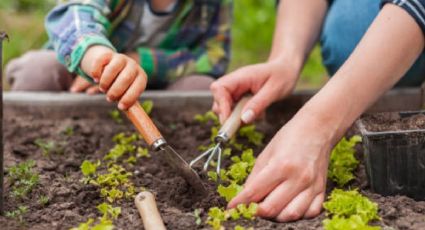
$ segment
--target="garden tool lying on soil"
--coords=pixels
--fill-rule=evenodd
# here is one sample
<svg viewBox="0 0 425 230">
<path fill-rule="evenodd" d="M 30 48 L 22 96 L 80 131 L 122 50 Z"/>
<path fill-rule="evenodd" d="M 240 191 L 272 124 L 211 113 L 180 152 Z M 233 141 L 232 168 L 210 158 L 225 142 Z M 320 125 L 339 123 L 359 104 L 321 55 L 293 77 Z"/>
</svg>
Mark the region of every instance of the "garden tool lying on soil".
<svg viewBox="0 0 425 230">
<path fill-rule="evenodd" d="M 135 204 L 138 210 L 143 222 L 144 228 L 146 230 L 166 230 L 166 228 L 164 224 L 158 209 L 156 203 L 154 195 L 150 192 L 146 191 L 143 191 L 138 194 L 135 198 Z"/>
<path fill-rule="evenodd" d="M 139 103 L 135 103 L 134 105 L 130 107 L 126 113 L 128 117 L 134 125 L 151 149 L 158 152 L 163 155 L 163 156 L 169 165 L 188 182 L 191 186 L 195 188 L 197 192 L 205 194 L 206 190 L 202 181 L 199 176 L 178 153 L 170 146 L 168 144 L 150 118 L 143 109 Z"/>
<path fill-rule="evenodd" d="M 217 156 L 217 161 L 216 172 L 219 179 L 220 177 L 221 162 L 222 150 L 222 145 L 230 140 L 233 136 L 238 130 L 242 123 L 241 118 L 242 109 L 252 96 L 250 95 L 248 96 L 244 96 L 237 104 L 232 112 L 230 116 L 225 122 L 218 132 L 217 136 L 214 138 L 216 145 L 212 148 L 209 149 L 190 162 L 190 167 L 191 167 L 203 158 L 207 156 L 207 159 L 203 166 L 203 171 L 206 172 L 208 168 L 211 161 L 216 154 Z"/>
</svg>

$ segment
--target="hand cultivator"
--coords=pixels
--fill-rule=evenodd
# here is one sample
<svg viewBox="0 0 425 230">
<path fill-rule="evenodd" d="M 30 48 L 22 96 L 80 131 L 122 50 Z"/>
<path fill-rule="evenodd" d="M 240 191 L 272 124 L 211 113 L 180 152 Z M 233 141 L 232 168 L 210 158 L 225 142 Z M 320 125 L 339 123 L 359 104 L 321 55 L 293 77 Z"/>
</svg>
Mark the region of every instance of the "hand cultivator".
<svg viewBox="0 0 425 230">
<path fill-rule="evenodd" d="M 215 136 L 215 141 L 216 145 L 206 151 L 190 162 L 189 166 L 191 167 L 201 160 L 203 158 L 207 158 L 203 166 L 203 171 L 206 172 L 213 158 L 217 155 L 216 160 L 217 160 L 216 173 L 220 179 L 221 160 L 222 152 L 222 147 L 225 143 L 229 141 L 237 131 L 242 123 L 241 118 L 242 109 L 251 97 L 252 96 L 244 96 L 238 103 L 229 117 L 219 131 L 216 137 Z"/>
<path fill-rule="evenodd" d="M 141 104 L 137 103 L 129 108 L 126 113 L 128 117 L 135 126 L 139 132 L 143 137 L 152 150 L 161 152 L 163 156 L 169 165 L 178 173 L 192 186 L 200 193 L 206 193 L 206 189 L 202 181 L 199 176 L 178 153 L 170 146 L 168 144 L 152 121 L 140 105 Z"/>
</svg>

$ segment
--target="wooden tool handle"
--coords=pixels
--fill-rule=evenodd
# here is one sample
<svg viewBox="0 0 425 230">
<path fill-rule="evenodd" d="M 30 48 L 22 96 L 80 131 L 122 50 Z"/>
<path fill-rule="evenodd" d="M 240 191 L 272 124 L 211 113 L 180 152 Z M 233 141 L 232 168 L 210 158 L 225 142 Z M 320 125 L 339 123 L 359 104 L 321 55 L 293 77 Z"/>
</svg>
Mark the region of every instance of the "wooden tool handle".
<svg viewBox="0 0 425 230">
<path fill-rule="evenodd" d="M 138 210 L 143 222 L 144 228 L 147 230 L 166 230 L 165 226 L 163 222 L 157 207 L 154 195 L 150 192 L 146 191 L 143 191 L 138 194 L 135 198 L 135 204 Z"/>
<path fill-rule="evenodd" d="M 252 97 L 251 95 L 247 96 L 244 96 L 237 104 L 233 110 L 230 116 L 225 122 L 219 131 L 219 133 L 224 133 L 229 138 L 230 138 L 236 133 L 240 126 L 242 122 L 241 120 L 241 116 L 242 110 L 245 105 Z"/>
<path fill-rule="evenodd" d="M 146 113 L 138 102 L 137 102 L 132 106 L 130 107 L 126 113 L 128 117 L 142 136 L 149 146 L 152 146 L 153 143 L 158 140 L 163 138 L 161 134 L 151 119 Z"/>
</svg>

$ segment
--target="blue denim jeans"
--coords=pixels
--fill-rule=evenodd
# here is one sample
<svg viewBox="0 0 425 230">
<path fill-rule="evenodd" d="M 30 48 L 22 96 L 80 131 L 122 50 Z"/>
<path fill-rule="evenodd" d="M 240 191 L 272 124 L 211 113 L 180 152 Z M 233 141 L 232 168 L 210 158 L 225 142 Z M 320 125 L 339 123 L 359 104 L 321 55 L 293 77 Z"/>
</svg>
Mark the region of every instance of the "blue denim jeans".
<svg viewBox="0 0 425 230">
<path fill-rule="evenodd" d="M 330 7 L 324 23 L 321 38 L 321 44 L 323 61 L 331 77 L 341 66 L 349 56 L 359 42 L 378 13 L 379 13 L 381 0 L 334 0 Z M 425 78 L 425 56 L 423 53 L 406 74 L 396 85 L 396 87 L 412 87 L 421 85 Z"/>
</svg>

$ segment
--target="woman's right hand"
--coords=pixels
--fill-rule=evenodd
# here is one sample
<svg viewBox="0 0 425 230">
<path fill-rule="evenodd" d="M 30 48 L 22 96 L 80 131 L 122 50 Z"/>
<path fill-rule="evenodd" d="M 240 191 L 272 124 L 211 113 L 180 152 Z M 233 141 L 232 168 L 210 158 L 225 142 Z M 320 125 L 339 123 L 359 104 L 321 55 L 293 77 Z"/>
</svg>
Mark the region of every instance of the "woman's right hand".
<svg viewBox="0 0 425 230">
<path fill-rule="evenodd" d="M 290 94 L 294 89 L 299 73 L 297 69 L 292 67 L 289 63 L 277 59 L 267 62 L 243 67 L 215 81 L 210 87 L 214 97 L 213 110 L 219 116 L 221 124 L 228 118 L 232 110 L 233 104 L 237 102 L 243 94 L 250 93 L 254 95 L 247 103 L 243 109 L 241 118 L 244 123 L 249 123 L 253 121 L 272 103 Z"/>
</svg>

